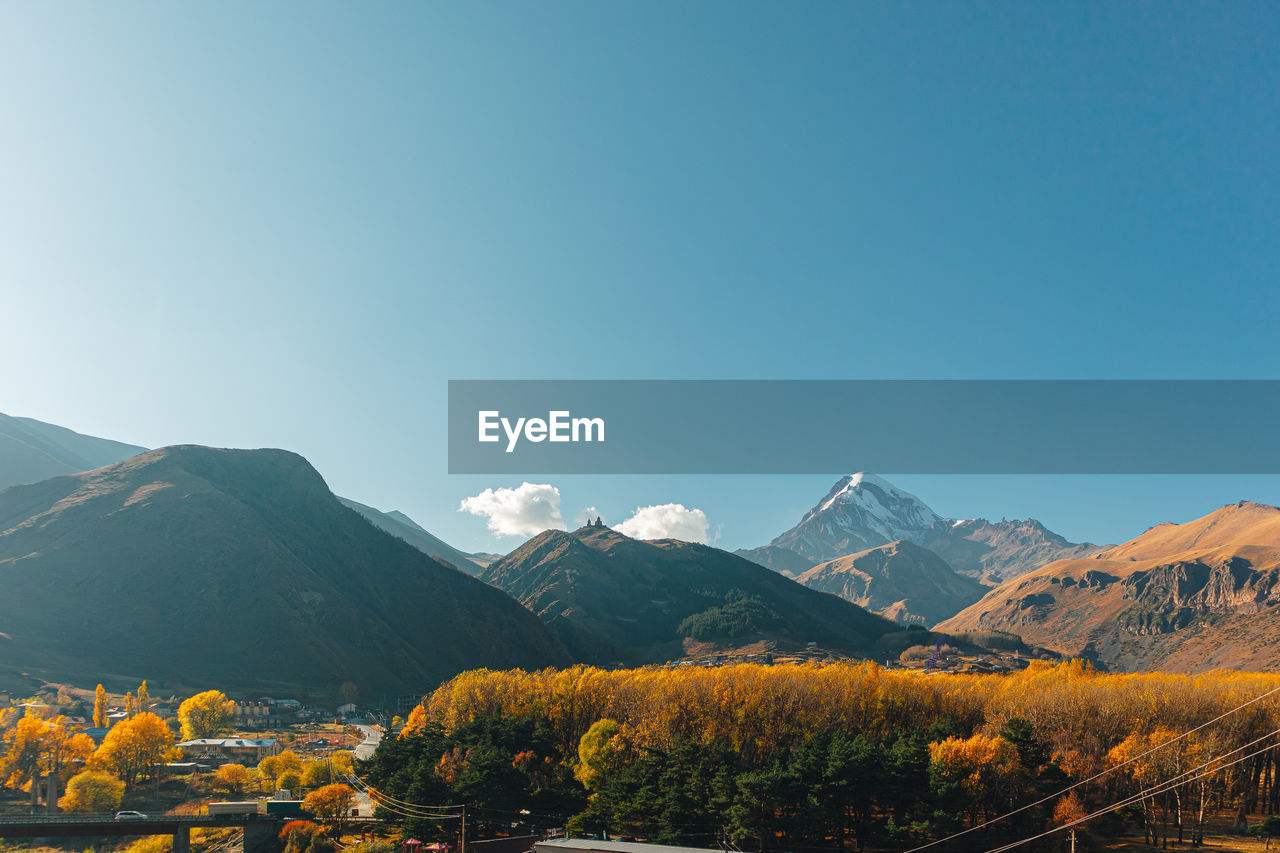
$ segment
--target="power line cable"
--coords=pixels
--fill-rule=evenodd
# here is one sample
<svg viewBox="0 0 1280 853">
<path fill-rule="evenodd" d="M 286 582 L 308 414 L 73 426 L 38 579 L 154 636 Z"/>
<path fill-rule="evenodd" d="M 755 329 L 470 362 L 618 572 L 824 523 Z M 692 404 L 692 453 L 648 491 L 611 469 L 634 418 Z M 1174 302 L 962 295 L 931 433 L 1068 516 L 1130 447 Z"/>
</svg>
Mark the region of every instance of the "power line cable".
<svg viewBox="0 0 1280 853">
<path fill-rule="evenodd" d="M 455 810 L 462 808 L 462 804 L 452 804 L 430 805 L 413 803 L 392 797 L 369 785 L 353 773 L 348 773 L 346 779 L 363 792 L 395 803 L 402 806 L 426 810 L 439 811 Z"/>
<path fill-rule="evenodd" d="M 1075 789 L 1098 780 L 1117 770 L 1206 728 L 1237 712 L 1279 692 L 1280 685 L 1231 709 L 1204 723 L 1125 761 L 1069 786 L 1018 808 L 942 838 L 934 840 L 907 850 L 903 853 L 916 853 L 950 841 L 1056 799 Z"/>
<path fill-rule="evenodd" d="M 1073 820 L 1038 834 L 986 851 L 986 853 L 1003 853 L 1057 832 L 1077 826 L 1099 816 L 1115 811 L 1143 800 L 1169 791 L 1181 785 L 1215 774 L 1275 748 L 1275 744 L 1270 744 L 1226 764 L 1206 770 L 1190 778 L 1183 778 L 1190 773 L 1194 773 L 1210 764 L 1215 764 L 1222 759 L 1216 758 L 1190 771 L 1146 789 L 1085 816 Z M 1263 740 L 1280 732 L 1278 731 L 1258 740 Z"/>
</svg>

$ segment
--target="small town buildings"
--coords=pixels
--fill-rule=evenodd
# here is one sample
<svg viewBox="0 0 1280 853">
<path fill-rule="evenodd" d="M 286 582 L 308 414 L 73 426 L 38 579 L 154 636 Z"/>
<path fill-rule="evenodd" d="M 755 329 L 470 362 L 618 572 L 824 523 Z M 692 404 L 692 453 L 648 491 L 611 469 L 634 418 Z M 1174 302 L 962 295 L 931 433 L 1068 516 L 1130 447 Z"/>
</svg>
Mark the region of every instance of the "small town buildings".
<svg viewBox="0 0 1280 853">
<path fill-rule="evenodd" d="M 276 739 L 226 738 L 206 738 L 186 741 L 176 744 L 182 751 L 184 760 L 215 764 L 237 763 L 252 767 L 264 758 L 281 752 L 281 747 Z"/>
<path fill-rule="evenodd" d="M 177 709 L 176 704 L 166 701 L 158 701 L 150 704 L 146 710 L 154 714 L 162 719 L 168 719 L 176 717 Z"/>
<path fill-rule="evenodd" d="M 275 700 L 267 697 L 257 699 L 247 700 L 234 700 L 233 714 L 238 726 L 242 728 L 255 728 L 264 727 L 279 721 Z"/>
</svg>

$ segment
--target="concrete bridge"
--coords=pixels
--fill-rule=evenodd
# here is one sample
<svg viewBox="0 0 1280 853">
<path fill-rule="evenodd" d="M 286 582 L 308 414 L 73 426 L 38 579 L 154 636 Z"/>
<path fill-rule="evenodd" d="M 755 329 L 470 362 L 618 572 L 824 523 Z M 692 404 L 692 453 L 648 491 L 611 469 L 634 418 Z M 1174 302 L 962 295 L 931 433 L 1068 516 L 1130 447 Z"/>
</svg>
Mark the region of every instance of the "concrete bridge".
<svg viewBox="0 0 1280 853">
<path fill-rule="evenodd" d="M 286 818 L 261 815 L 236 815 L 214 816 L 193 815 L 149 817 L 145 819 L 116 821 L 113 814 L 93 815 L 65 815 L 0 816 L 0 838 L 83 837 L 117 837 L 163 835 L 173 835 L 173 853 L 190 853 L 190 829 L 198 827 L 221 828 L 241 827 L 244 832 L 243 853 L 272 853 L 279 848 L 278 834 Z"/>
</svg>

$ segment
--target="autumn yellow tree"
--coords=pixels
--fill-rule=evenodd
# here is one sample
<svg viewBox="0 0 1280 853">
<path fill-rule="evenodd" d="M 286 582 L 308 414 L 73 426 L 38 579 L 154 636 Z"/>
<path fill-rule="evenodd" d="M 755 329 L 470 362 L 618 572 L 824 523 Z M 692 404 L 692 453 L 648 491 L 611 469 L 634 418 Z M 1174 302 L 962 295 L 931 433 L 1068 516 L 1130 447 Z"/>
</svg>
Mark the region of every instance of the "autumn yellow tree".
<svg viewBox="0 0 1280 853">
<path fill-rule="evenodd" d="M 257 766 L 257 772 L 263 780 L 273 786 L 288 787 L 279 784 L 279 779 L 285 773 L 300 774 L 303 764 L 301 758 L 291 750 L 285 750 L 278 754 L 263 758 Z"/>
<path fill-rule="evenodd" d="M 152 774 L 155 765 L 163 761 L 166 753 L 173 744 L 173 735 L 163 720 L 148 711 L 122 721 L 110 730 L 91 760 L 91 769 L 109 770 L 128 784 L 133 784 L 140 776 Z"/>
<path fill-rule="evenodd" d="M 2 765 L 5 784 L 16 787 L 26 783 L 39 771 L 41 762 L 47 748 L 46 740 L 51 736 L 50 726 L 47 722 L 33 715 L 28 715 L 21 718 L 12 728 L 5 732 L 3 741 L 5 749 Z"/>
<path fill-rule="evenodd" d="M 342 774 L 336 768 L 332 760 L 325 758 L 305 764 L 301 773 L 302 785 L 307 788 L 318 788 L 336 782 Z"/>
<path fill-rule="evenodd" d="M 143 680 L 137 691 L 136 703 L 138 711 L 147 711 L 150 704 L 150 698 L 147 681 Z"/>
<path fill-rule="evenodd" d="M 409 736 L 421 730 L 425 727 L 427 720 L 427 711 L 424 705 L 420 703 L 412 709 L 401 730 L 400 736 L 401 738 Z"/>
<path fill-rule="evenodd" d="M 137 711 L 135 700 L 133 693 L 130 691 L 126 693 L 125 700 L 125 707 L 124 711 L 127 717 L 131 717 L 135 715 Z"/>
<path fill-rule="evenodd" d="M 1159 726 L 1149 733 L 1132 733 L 1107 754 L 1108 763 L 1121 771 L 1119 778 L 1129 782 L 1126 792 L 1136 789 L 1147 791 L 1165 780 L 1179 777 L 1186 770 L 1199 764 L 1203 758 L 1199 745 L 1186 739 L 1167 727 Z M 1178 834 L 1182 835 L 1181 814 L 1182 785 L 1177 785 L 1142 798 L 1145 823 L 1145 834 L 1149 844 L 1167 843 L 1168 822 L 1171 815 L 1176 821 Z M 1162 820 L 1156 821 L 1158 806 L 1162 814 Z"/>
<path fill-rule="evenodd" d="M 4 752 L 0 759 L 0 775 L 8 785 L 22 785 L 39 773 L 56 773 L 64 780 L 83 767 L 94 749 L 92 740 L 86 735 L 72 731 L 65 718 L 60 716 L 47 720 L 28 713 L 3 735 Z"/>
<path fill-rule="evenodd" d="M 1007 805 L 1012 794 L 1011 785 L 1016 778 L 1019 767 L 1018 753 L 1014 745 L 1000 736 L 990 737 L 980 733 L 968 738 L 951 737 L 929 745 L 929 773 L 935 787 L 958 786 L 964 791 L 971 806 L 972 823 L 987 819 Z"/>
<path fill-rule="evenodd" d="M 338 750 L 330 755 L 329 759 L 333 767 L 336 777 L 340 779 L 345 778 L 353 772 L 354 762 L 354 756 L 350 751 L 342 750 Z"/>
<path fill-rule="evenodd" d="M 245 766 L 233 763 L 221 766 L 215 773 L 215 781 L 218 785 L 232 794 L 239 795 L 252 783 L 252 774 Z"/>
<path fill-rule="evenodd" d="M 108 813 L 117 810 L 122 800 L 125 786 L 123 781 L 108 773 L 97 771 L 85 771 L 72 777 L 67 784 L 66 794 L 58 800 L 59 809 L 69 812 L 94 813 Z"/>
<path fill-rule="evenodd" d="M 103 684 L 98 684 L 95 691 L 95 698 L 93 714 L 93 725 L 97 728 L 107 728 L 106 693 Z"/>
<path fill-rule="evenodd" d="M 64 730 L 64 737 L 54 742 L 46 763 L 46 770 L 58 773 L 64 781 L 84 770 L 96 749 L 96 745 L 92 738 L 81 732 L 72 733 Z"/>
<path fill-rule="evenodd" d="M 303 809 L 310 812 L 318 818 L 333 823 L 335 834 L 340 834 L 344 818 L 347 814 L 354 796 L 354 790 L 345 784 L 336 783 L 324 786 L 312 792 L 305 797 L 302 804 Z"/>
<path fill-rule="evenodd" d="M 299 772 L 294 770 L 285 770 L 275 779 L 275 789 L 280 789 L 287 790 L 295 794 L 301 790 L 301 778 Z"/>
<path fill-rule="evenodd" d="M 215 737 L 230 730 L 235 705 L 221 691 L 211 690 L 194 695 L 182 702 L 178 710 L 182 736 L 184 740 Z"/>
<path fill-rule="evenodd" d="M 589 790 L 595 789 L 604 777 L 609 768 L 617 759 L 619 748 L 618 737 L 622 729 L 618 722 L 610 719 L 601 719 L 592 725 L 580 740 L 578 747 L 578 756 L 579 762 L 574 769 L 574 776 Z"/>
</svg>

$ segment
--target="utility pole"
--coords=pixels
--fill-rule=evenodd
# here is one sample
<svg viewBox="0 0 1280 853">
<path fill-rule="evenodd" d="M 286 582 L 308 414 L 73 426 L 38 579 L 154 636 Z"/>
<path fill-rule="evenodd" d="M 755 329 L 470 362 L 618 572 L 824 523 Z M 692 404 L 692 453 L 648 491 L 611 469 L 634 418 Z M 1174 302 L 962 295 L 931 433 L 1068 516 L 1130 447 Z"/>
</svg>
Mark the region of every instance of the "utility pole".
<svg viewBox="0 0 1280 853">
<path fill-rule="evenodd" d="M 1076 849 L 1076 833 L 1075 829 L 1070 829 L 1070 853 L 1075 853 Z"/>
<path fill-rule="evenodd" d="M 461 823 L 460 846 L 459 853 L 465 853 L 466 849 L 466 806 L 464 803 L 461 808 Z"/>
</svg>

